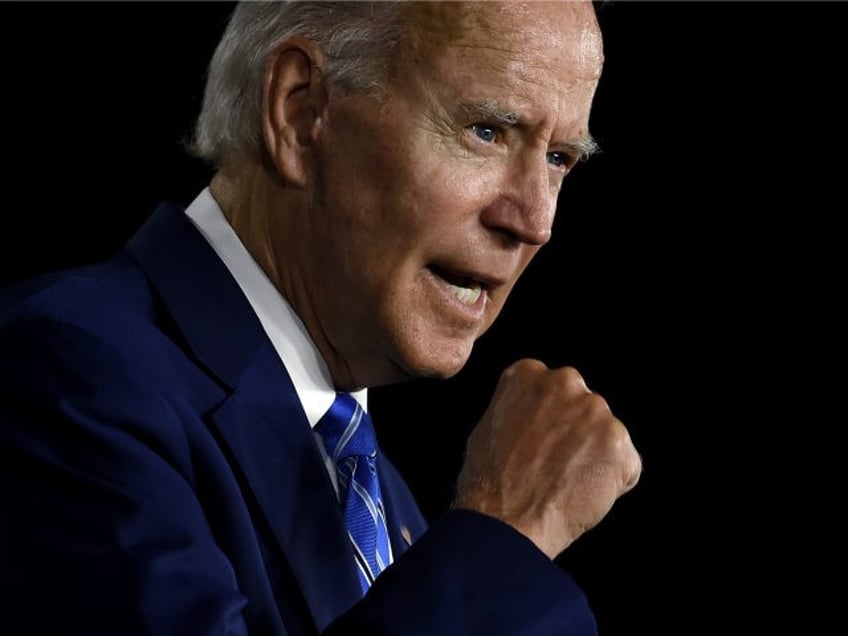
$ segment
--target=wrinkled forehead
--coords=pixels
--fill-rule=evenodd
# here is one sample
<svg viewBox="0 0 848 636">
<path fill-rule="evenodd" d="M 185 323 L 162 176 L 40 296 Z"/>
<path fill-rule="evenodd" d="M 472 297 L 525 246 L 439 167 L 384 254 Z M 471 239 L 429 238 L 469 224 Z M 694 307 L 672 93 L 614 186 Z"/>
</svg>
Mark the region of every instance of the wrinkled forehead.
<svg viewBox="0 0 848 636">
<path fill-rule="evenodd" d="M 487 50 L 489 55 L 510 57 L 537 54 L 570 66 L 577 75 L 596 76 L 603 61 L 602 39 L 592 3 L 587 0 L 532 0 L 528 2 L 483 0 L 474 2 L 414 2 L 406 5 L 407 18 L 410 28 L 406 50 L 420 61 L 449 47 Z"/>
</svg>

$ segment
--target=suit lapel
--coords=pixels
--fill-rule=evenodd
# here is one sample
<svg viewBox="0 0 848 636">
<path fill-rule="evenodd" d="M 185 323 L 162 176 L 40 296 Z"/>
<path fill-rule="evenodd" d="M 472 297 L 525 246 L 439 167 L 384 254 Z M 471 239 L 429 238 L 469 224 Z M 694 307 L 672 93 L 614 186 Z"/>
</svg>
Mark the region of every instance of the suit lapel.
<svg viewBox="0 0 848 636">
<path fill-rule="evenodd" d="M 248 301 L 223 263 L 179 207 L 162 203 L 127 245 L 127 252 L 145 272 L 179 327 L 194 355 L 220 381 L 230 388 L 236 388 L 243 372 L 251 362 L 256 352 L 267 339 Z"/>
<path fill-rule="evenodd" d="M 212 415 L 212 426 L 218 430 L 260 509 L 297 582 L 319 630 L 356 601 L 361 594 L 340 512 L 333 504 L 334 494 L 321 455 L 289 377 L 248 302 L 230 273 L 179 207 L 163 204 L 129 243 L 126 251 L 143 268 L 182 332 L 195 357 L 231 394 Z M 339 568 L 339 563 L 351 562 L 351 568 Z"/>
<path fill-rule="evenodd" d="M 289 380 L 270 342 L 259 351 L 253 364 L 246 370 L 236 391 L 213 415 L 213 424 L 226 442 L 267 521 L 298 583 L 319 630 L 323 630 L 336 616 L 350 607 L 360 596 L 359 583 L 353 568 L 353 557 L 339 508 L 334 505 L 335 495 L 312 431 Z M 340 568 L 339 563 L 350 563 L 350 568 Z M 275 378 L 276 382 L 268 383 L 268 378 Z"/>
</svg>

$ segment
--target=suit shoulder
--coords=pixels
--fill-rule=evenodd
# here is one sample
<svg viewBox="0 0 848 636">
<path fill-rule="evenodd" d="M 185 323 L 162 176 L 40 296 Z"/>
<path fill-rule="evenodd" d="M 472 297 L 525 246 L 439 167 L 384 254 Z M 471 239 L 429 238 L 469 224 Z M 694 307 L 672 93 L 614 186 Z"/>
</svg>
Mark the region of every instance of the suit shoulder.
<svg viewBox="0 0 848 636">
<path fill-rule="evenodd" d="M 19 322 L 42 318 L 50 318 L 69 323 L 75 323 L 96 330 L 100 323 L 110 322 L 120 316 L 150 316 L 153 308 L 152 295 L 143 275 L 125 254 L 121 254 L 107 261 L 92 265 L 45 274 L 17 283 L 0 290 L 0 328 Z"/>
<path fill-rule="evenodd" d="M 81 378 L 106 382 L 118 374 L 126 380 L 131 378 L 148 389 L 174 395 L 195 392 L 208 382 L 206 374 L 198 368 L 184 347 L 179 330 L 174 326 L 143 273 L 130 258 L 123 254 L 102 263 L 39 277 L 0 291 L 0 348 L 4 352 L 2 365 L 12 370 L 26 368 L 35 360 L 44 375 L 64 369 L 63 373 L 75 373 Z"/>
</svg>

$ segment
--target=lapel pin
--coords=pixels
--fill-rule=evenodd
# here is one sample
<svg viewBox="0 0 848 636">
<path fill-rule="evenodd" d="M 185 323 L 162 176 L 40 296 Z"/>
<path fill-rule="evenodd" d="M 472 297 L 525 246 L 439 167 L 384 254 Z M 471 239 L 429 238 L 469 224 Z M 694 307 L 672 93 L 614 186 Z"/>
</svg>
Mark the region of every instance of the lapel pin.
<svg viewBox="0 0 848 636">
<path fill-rule="evenodd" d="M 407 526 L 403 525 L 401 528 L 401 534 L 404 540 L 408 546 L 412 546 L 412 539 L 411 534 Z"/>
</svg>

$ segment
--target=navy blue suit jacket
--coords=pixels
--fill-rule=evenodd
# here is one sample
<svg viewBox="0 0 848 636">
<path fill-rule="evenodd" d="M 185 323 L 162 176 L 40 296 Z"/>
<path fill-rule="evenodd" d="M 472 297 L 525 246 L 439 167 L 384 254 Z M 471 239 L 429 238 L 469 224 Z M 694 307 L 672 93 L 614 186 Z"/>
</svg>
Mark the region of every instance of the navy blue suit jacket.
<svg viewBox="0 0 848 636">
<path fill-rule="evenodd" d="M 451 511 L 428 527 L 403 480 L 385 457 L 379 467 L 395 559 L 362 601 L 349 546 L 324 463 L 287 373 L 237 284 L 179 207 L 163 203 L 118 256 L 106 262 L 16 285 L 0 294 L 0 629 L 5 634 L 65 634 L 108 635 L 317 634 L 595 634 L 595 623 L 585 597 L 572 579 L 523 536 L 499 521 L 471 511 Z"/>
</svg>

